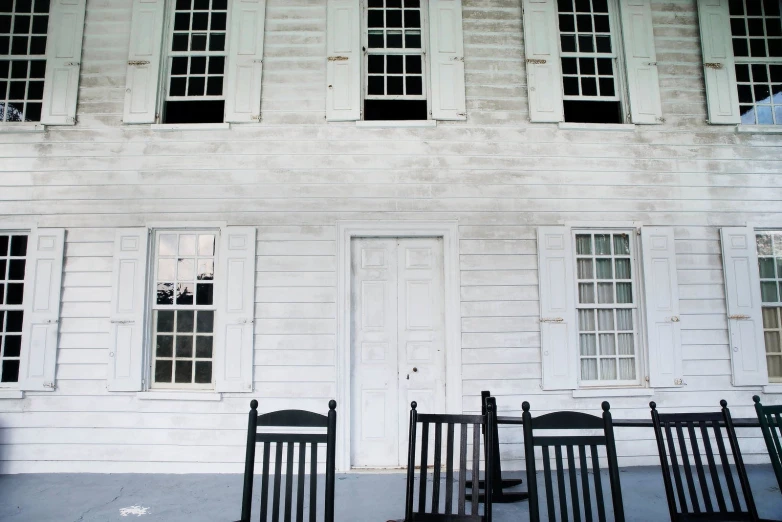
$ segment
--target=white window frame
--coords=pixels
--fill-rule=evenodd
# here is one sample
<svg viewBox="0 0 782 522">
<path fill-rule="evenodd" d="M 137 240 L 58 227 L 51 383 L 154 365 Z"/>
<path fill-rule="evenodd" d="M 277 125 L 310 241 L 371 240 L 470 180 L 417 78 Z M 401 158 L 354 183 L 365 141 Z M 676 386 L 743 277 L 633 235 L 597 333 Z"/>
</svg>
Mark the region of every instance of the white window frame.
<svg viewBox="0 0 782 522">
<path fill-rule="evenodd" d="M 217 299 L 217 289 L 213 287 L 213 305 L 157 305 L 156 298 L 157 287 L 158 257 L 157 251 L 159 236 L 167 233 L 184 234 L 215 234 L 214 269 L 213 285 L 219 284 L 218 275 L 220 239 L 222 228 L 205 226 L 197 228 L 171 228 L 159 227 L 151 228 L 152 243 L 149 252 L 148 273 L 147 278 L 149 290 L 146 314 L 148 324 L 144 346 L 146 364 L 144 364 L 145 375 L 144 382 L 149 383 L 145 388 L 150 391 L 163 390 L 167 391 L 176 390 L 185 391 L 189 390 L 202 391 L 211 391 L 215 389 L 215 362 L 217 358 L 216 353 L 221 350 L 216 341 L 217 336 L 219 307 Z M 213 328 L 212 363 L 212 377 L 210 383 L 174 383 L 159 383 L 155 383 L 155 366 L 156 362 L 155 351 L 155 337 L 156 331 L 155 312 L 160 310 L 169 311 L 190 310 L 197 311 L 202 310 L 214 312 Z M 175 354 L 175 342 L 172 348 Z"/>
<path fill-rule="evenodd" d="M 373 54 L 381 54 L 371 52 L 368 43 L 369 31 L 368 22 L 369 8 L 368 3 L 362 1 L 361 26 L 362 63 L 361 72 L 361 121 L 368 121 L 364 119 L 365 113 L 364 108 L 365 100 L 369 99 L 384 100 L 425 100 L 427 105 L 427 121 L 432 120 L 431 97 L 431 75 L 429 55 L 430 40 L 429 13 L 429 0 L 420 0 L 422 59 L 422 95 L 413 96 L 399 95 L 368 95 L 368 64 L 369 56 Z M 384 57 L 389 54 L 412 55 L 418 55 L 418 53 L 409 52 L 404 48 L 394 49 L 384 48 L 389 52 L 381 53 Z"/>
<path fill-rule="evenodd" d="M 764 308 L 771 308 L 777 310 L 778 319 L 782 320 L 782 307 L 782 296 L 779 295 L 779 281 L 782 281 L 782 276 L 775 279 L 777 283 L 777 302 L 773 303 L 767 303 L 763 302 L 762 297 L 761 287 L 758 288 L 758 294 L 761 298 L 760 301 L 761 315 Z M 760 254 L 757 250 L 757 236 L 771 233 L 782 234 L 782 229 L 754 229 L 756 260 L 756 264 L 760 264 Z M 782 376 L 772 377 L 769 372 L 768 378 L 770 384 L 782 384 Z M 763 349 L 767 359 L 769 355 L 765 342 L 765 334 L 766 330 L 765 325 L 761 325 L 764 333 L 763 344 Z M 782 321 L 777 330 L 782 336 Z M 764 279 L 761 275 L 760 281 L 761 285 Z M 774 256 L 772 259 L 776 259 Z"/>
<path fill-rule="evenodd" d="M 648 352 L 645 331 L 643 301 L 639 299 L 639 295 L 645 295 L 641 276 L 641 246 L 638 233 L 636 228 L 593 228 L 580 226 L 571 228 L 570 232 L 572 244 L 572 257 L 574 270 L 572 283 L 575 297 L 575 323 L 577 358 L 577 381 L 579 389 L 608 388 L 635 388 L 646 385 L 646 359 Z M 616 309 L 616 303 L 611 303 L 612 306 L 602 305 L 594 303 L 589 306 L 580 305 L 578 299 L 578 284 L 576 238 L 577 234 L 589 234 L 593 236 L 601 234 L 616 234 L 623 233 L 627 234 L 630 240 L 631 278 L 633 306 L 623 306 L 619 308 L 633 309 L 633 329 L 636 370 L 636 380 L 582 380 L 581 367 L 580 338 L 580 327 L 578 323 L 578 310 L 583 309 Z M 596 271 L 596 266 L 593 279 L 597 284 Z M 618 359 L 618 346 L 617 344 L 615 358 Z M 595 259 L 595 253 L 590 256 L 584 256 Z M 597 301 L 597 290 L 595 286 L 595 298 Z M 597 329 L 597 316 L 594 323 Z M 612 262 L 612 270 L 616 269 Z M 611 260 L 615 259 L 612 253 Z M 596 330 L 595 335 L 600 335 Z"/>
<path fill-rule="evenodd" d="M 27 251 L 25 257 L 25 278 L 21 281 L 24 283 L 23 298 L 22 304 L 16 305 L 10 305 L 0 304 L 0 310 L 5 312 L 9 311 L 22 311 L 25 316 L 27 312 L 25 309 L 28 300 L 32 295 L 32 291 L 28 283 L 27 275 L 28 271 L 32 269 L 30 265 L 31 257 L 30 253 L 31 245 L 30 240 L 34 237 L 31 230 L 12 228 L 14 229 L 0 229 L 0 235 L 4 235 L 13 236 L 26 235 L 28 239 Z M 18 372 L 17 381 L 11 382 L 0 382 L 0 389 L 18 389 L 22 378 L 22 373 L 21 366 L 24 353 L 24 329 L 19 334 L 21 341 L 20 353 L 18 358 L 20 367 Z M 7 293 L 7 280 L 6 283 L 5 294 L 0 291 L 0 303 L 4 300 L 3 298 Z M 0 330 L 5 334 L 4 326 L 5 316 L 0 323 Z M 2 368 L 0 365 L 0 376 L 2 375 Z M 1 358 L 0 364 L 1 365 L 4 358 Z M 9 241 L 9 254 L 10 252 L 10 239 Z M 5 274 L 0 278 L 4 280 Z M 8 266 L 5 271 L 9 270 Z"/>
</svg>

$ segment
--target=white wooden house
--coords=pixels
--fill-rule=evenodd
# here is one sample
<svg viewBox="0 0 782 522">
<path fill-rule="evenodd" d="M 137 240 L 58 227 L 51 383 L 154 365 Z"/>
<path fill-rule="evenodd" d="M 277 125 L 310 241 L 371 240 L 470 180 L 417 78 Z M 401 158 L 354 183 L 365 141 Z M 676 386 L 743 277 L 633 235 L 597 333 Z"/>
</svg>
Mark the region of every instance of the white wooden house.
<svg viewBox="0 0 782 522">
<path fill-rule="evenodd" d="M 601 400 L 610 400 L 615 418 L 647 418 L 650 399 L 663 410 L 715 409 L 724 397 L 737 417 L 752 417 L 751 395 L 778 404 L 782 387 L 782 21 L 778 0 L 3 0 L 0 19 L 0 472 L 241 472 L 247 412 L 254 397 L 265 411 L 291 407 L 325 412 L 329 399 L 337 399 L 339 420 L 338 468 L 395 467 L 404 462 L 407 407 L 415 399 L 421 411 L 476 412 L 481 389 L 493 392 L 503 415 L 518 415 L 524 399 L 538 412 L 570 408 L 598 413 Z M 657 458 L 652 430 L 617 433 L 621 465 L 654 464 Z M 502 456 L 506 467 L 523 468 L 520 432 L 502 430 Z M 759 431 L 741 431 L 746 461 L 763 462 L 765 449 Z"/>
</svg>

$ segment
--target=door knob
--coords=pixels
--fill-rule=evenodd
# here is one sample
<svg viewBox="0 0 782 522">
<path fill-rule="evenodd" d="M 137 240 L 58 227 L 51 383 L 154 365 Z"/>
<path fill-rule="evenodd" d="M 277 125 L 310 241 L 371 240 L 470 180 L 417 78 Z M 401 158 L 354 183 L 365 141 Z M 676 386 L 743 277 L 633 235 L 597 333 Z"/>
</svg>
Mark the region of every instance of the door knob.
<svg viewBox="0 0 782 522">
<path fill-rule="evenodd" d="M 417 367 L 414 367 L 413 370 L 414 374 L 416 372 L 418 372 L 418 371 Z"/>
</svg>

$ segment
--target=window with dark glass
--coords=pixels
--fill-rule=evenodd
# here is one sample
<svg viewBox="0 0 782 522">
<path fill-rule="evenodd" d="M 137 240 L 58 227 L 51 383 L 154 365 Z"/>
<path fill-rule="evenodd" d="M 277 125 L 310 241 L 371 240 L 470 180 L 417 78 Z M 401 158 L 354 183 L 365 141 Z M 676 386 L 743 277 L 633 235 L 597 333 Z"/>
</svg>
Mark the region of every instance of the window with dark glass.
<svg viewBox="0 0 782 522">
<path fill-rule="evenodd" d="M 780 0 L 729 0 L 731 32 L 735 63 L 736 77 L 742 124 L 751 125 L 782 125 L 782 18 Z"/>
<path fill-rule="evenodd" d="M 756 234 L 759 269 L 763 328 L 769 378 L 771 382 L 782 382 L 782 232 L 776 231 L 769 231 Z"/>
<path fill-rule="evenodd" d="M 45 58 L 49 16 L 50 0 L 1 0 L 0 5 L 0 122 L 40 122 L 41 116 L 46 62 Z"/>
<path fill-rule="evenodd" d="M 0 383 L 16 383 L 19 379 L 19 374 L 21 351 L 22 328 L 24 315 L 24 283 L 26 266 L 27 244 L 28 238 L 27 234 L 0 233 Z"/>
</svg>

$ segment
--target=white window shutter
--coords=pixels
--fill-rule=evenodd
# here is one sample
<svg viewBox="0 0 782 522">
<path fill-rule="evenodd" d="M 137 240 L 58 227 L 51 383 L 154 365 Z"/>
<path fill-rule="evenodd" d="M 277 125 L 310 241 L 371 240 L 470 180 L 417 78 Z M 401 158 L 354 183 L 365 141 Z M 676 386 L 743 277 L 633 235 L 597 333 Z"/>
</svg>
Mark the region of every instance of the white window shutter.
<svg viewBox="0 0 782 522">
<path fill-rule="evenodd" d="M 556 2 L 551 0 L 523 0 L 523 21 L 528 90 L 529 116 L 531 122 L 559 122 L 564 120 L 561 68 L 559 50 Z"/>
<path fill-rule="evenodd" d="M 680 328 L 678 282 L 673 228 L 669 227 L 642 227 L 642 250 L 646 320 L 648 336 L 649 368 L 649 386 L 654 387 L 673 387 L 683 385 L 681 326 Z"/>
<path fill-rule="evenodd" d="M 19 381 L 21 390 L 53 391 L 55 387 L 56 361 L 59 329 L 61 288 L 64 246 L 64 229 L 34 229 L 28 237 L 27 257 L 25 277 L 23 337 Z"/>
<path fill-rule="evenodd" d="M 109 391 L 142 391 L 145 326 L 147 257 L 148 245 L 148 229 L 144 227 L 118 229 L 115 236 L 112 282 L 112 296 L 110 318 L 110 340 L 108 364 L 107 387 Z"/>
<path fill-rule="evenodd" d="M 231 10 L 231 21 L 229 29 L 230 40 L 225 91 L 226 96 L 225 122 L 260 122 L 261 96 L 266 0 L 233 0 Z"/>
<path fill-rule="evenodd" d="M 221 286 L 218 308 L 218 330 L 216 334 L 215 373 L 216 390 L 222 392 L 252 392 L 254 331 L 254 308 L 256 252 L 256 229 L 252 227 L 224 227 L 221 232 L 219 255 L 219 266 L 217 284 Z"/>
<path fill-rule="evenodd" d="M 156 123 L 158 88 L 158 81 L 160 73 L 165 5 L 164 0 L 133 0 L 131 29 L 127 71 L 123 122 L 127 124 Z"/>
<path fill-rule="evenodd" d="M 578 376 L 578 354 L 573 271 L 572 242 L 570 236 L 570 229 L 564 226 L 538 227 L 538 244 L 540 303 L 540 320 L 542 363 L 542 386 L 543 390 L 572 389 L 577 388 Z"/>
<path fill-rule="evenodd" d="M 729 14 L 728 0 L 698 0 L 700 26 L 709 123 L 714 124 L 740 124 L 740 116 L 731 33 Z"/>
<path fill-rule="evenodd" d="M 432 118 L 436 120 L 466 120 L 465 66 L 464 61 L 462 18 L 462 0 L 429 0 L 430 32 L 430 46 L 431 96 Z"/>
<path fill-rule="evenodd" d="M 327 11 L 327 72 L 326 117 L 327 121 L 354 121 L 360 119 L 361 101 L 361 10 L 359 0 L 328 0 Z"/>
<path fill-rule="evenodd" d="M 721 228 L 721 238 L 729 331 L 730 352 L 732 363 L 732 377 L 734 386 L 761 385 L 768 383 L 768 378 L 762 320 L 759 273 L 755 234 L 751 227 Z"/>
<path fill-rule="evenodd" d="M 625 55 L 626 72 L 628 82 L 631 122 L 637 124 L 662 124 L 662 111 L 652 19 L 651 0 L 621 0 L 621 21 Z"/>
<path fill-rule="evenodd" d="M 76 115 L 85 13 L 86 0 L 53 0 L 50 6 L 49 24 L 46 53 L 46 66 L 41 123 L 49 125 L 75 125 Z"/>
</svg>

